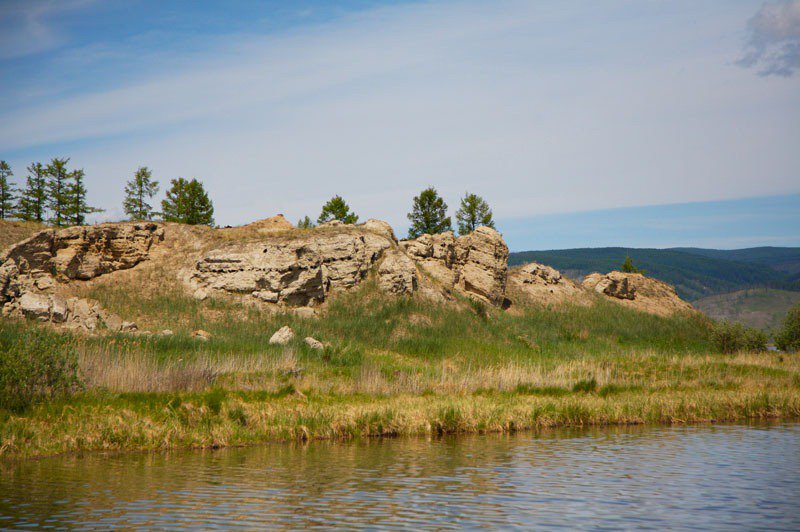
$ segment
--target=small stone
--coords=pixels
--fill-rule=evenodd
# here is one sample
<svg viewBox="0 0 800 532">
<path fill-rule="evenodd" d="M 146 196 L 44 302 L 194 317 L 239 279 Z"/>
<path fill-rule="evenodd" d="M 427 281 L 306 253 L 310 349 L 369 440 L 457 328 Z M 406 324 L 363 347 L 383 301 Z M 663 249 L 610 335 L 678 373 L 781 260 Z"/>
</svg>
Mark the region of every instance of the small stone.
<svg viewBox="0 0 800 532">
<path fill-rule="evenodd" d="M 209 293 L 207 289 L 203 288 L 198 288 L 198 289 L 194 291 L 193 295 L 194 299 L 201 301 L 205 300 L 209 297 Z"/>
<path fill-rule="evenodd" d="M 120 330 L 123 332 L 133 332 L 138 330 L 138 327 L 136 323 L 128 321 L 123 321 Z"/>
<path fill-rule="evenodd" d="M 304 342 L 311 348 L 317 350 L 322 350 L 325 348 L 324 347 L 323 343 L 319 341 L 312 337 L 305 337 Z"/>
<path fill-rule="evenodd" d="M 210 340 L 212 335 L 207 331 L 200 329 L 193 331 L 191 335 L 192 337 L 202 341 L 206 341 Z"/>
<path fill-rule="evenodd" d="M 175 333 L 171 330 L 169 329 L 165 329 L 161 331 L 158 334 L 162 336 L 171 336 Z"/>
<path fill-rule="evenodd" d="M 252 292 L 252 296 L 262 301 L 273 303 L 277 303 L 279 299 L 279 293 L 277 292 L 265 290 L 257 291 Z"/>
<path fill-rule="evenodd" d="M 293 330 L 287 325 L 282 327 L 277 331 L 273 334 L 269 341 L 270 344 L 275 345 L 286 345 L 293 340 L 295 334 Z"/>
<path fill-rule="evenodd" d="M 51 298 L 51 321 L 55 323 L 62 323 L 67 320 L 68 312 L 67 301 L 62 297 L 54 294 Z"/>
</svg>

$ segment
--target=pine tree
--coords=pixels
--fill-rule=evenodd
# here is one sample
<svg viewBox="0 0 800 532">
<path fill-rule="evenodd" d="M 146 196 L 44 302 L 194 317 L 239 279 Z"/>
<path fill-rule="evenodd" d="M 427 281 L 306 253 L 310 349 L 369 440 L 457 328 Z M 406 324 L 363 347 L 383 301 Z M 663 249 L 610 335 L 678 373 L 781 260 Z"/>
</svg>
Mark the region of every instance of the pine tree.
<svg viewBox="0 0 800 532">
<path fill-rule="evenodd" d="M 305 217 L 300 219 L 297 224 L 297 227 L 301 229 L 309 229 L 314 227 L 315 225 L 314 223 L 309 216 L 305 216 Z"/>
<path fill-rule="evenodd" d="M 630 256 L 626 256 L 626 257 L 621 267 L 621 271 L 627 273 L 638 273 L 644 275 L 646 270 L 639 269 L 635 267 L 632 260 Z"/>
<path fill-rule="evenodd" d="M 86 221 L 86 215 L 98 212 L 103 212 L 103 209 L 91 207 L 87 204 L 86 197 L 87 192 L 84 183 L 85 172 L 80 169 L 74 171 L 69 174 L 69 182 L 67 186 L 67 203 L 65 211 L 65 215 L 68 224 L 77 225 L 85 225 Z"/>
<path fill-rule="evenodd" d="M 456 218 L 460 235 L 464 235 L 473 231 L 480 226 L 495 228 L 491 210 L 487 202 L 477 194 L 465 193 L 465 195 L 461 200 L 459 209 L 456 214 Z"/>
<path fill-rule="evenodd" d="M 19 198 L 17 210 L 17 216 L 21 219 L 27 221 L 44 222 L 45 218 L 47 203 L 47 175 L 45 167 L 40 162 L 34 162 L 27 168 L 28 174 L 26 181 L 26 186 Z"/>
<path fill-rule="evenodd" d="M 162 213 L 165 221 L 183 223 L 193 225 L 214 225 L 213 212 L 213 205 L 203 187 L 202 183 L 193 178 L 190 182 L 183 178 L 171 179 L 171 188 L 166 192 L 166 197 L 162 202 Z"/>
<path fill-rule="evenodd" d="M 320 215 L 317 220 L 318 225 L 333 220 L 338 220 L 346 224 L 353 224 L 357 223 L 359 217 L 352 212 L 346 202 L 338 195 L 336 195 L 323 206 Z"/>
<path fill-rule="evenodd" d="M 129 216 L 131 220 L 149 220 L 156 214 L 148 202 L 152 198 L 156 195 L 159 190 L 159 182 L 152 180 L 152 172 L 146 167 L 139 167 L 132 180 L 127 183 L 125 187 L 125 198 L 123 204 L 124 211 Z"/>
<path fill-rule="evenodd" d="M 47 205 L 51 212 L 50 222 L 57 227 L 63 227 L 69 223 L 67 210 L 69 210 L 70 203 L 70 173 L 67 168 L 68 158 L 54 158 L 46 168 L 47 184 Z"/>
<path fill-rule="evenodd" d="M 9 182 L 9 178 L 13 176 L 13 171 L 6 161 L 2 160 L 0 163 L 0 219 L 6 219 L 12 217 L 15 213 L 15 209 L 16 189 L 13 184 Z"/>
<path fill-rule="evenodd" d="M 417 238 L 424 234 L 436 234 L 452 230 L 451 225 L 451 218 L 446 215 L 447 209 L 447 205 L 432 186 L 423 191 L 413 199 L 413 204 L 412 211 L 407 216 L 411 223 L 409 230 L 409 238 Z"/>
</svg>

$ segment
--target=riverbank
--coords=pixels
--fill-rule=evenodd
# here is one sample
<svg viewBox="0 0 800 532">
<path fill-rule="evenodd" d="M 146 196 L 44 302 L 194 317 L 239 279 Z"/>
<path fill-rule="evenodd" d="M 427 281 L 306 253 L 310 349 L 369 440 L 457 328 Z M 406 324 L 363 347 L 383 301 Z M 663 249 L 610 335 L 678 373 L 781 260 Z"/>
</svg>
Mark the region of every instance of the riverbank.
<svg viewBox="0 0 800 532">
<path fill-rule="evenodd" d="M 589 306 L 567 305 L 556 308 L 525 306 L 510 312 L 459 302 L 441 305 L 414 298 L 382 298 L 372 283 L 334 299 L 320 318 L 275 314 L 218 300 L 199 301 L 167 291 L 145 297 L 120 285 L 100 286 L 88 295 L 114 311 L 122 308 L 150 330 L 173 329 L 172 336 L 144 335 L 73 336 L 43 328 L 56 345 L 75 353 L 83 389 L 72 395 L 34 404 L 21 411 L 0 411 L 0 458 L 16 459 L 95 450 L 144 450 L 257 444 L 268 441 L 360 438 L 381 436 L 510 431 L 544 427 L 625 424 L 666 424 L 759 419 L 800 419 L 800 354 L 772 353 L 716 354 L 710 338 L 711 323 L 699 314 L 657 317 L 600 300 Z M 285 324 L 296 330 L 295 339 L 284 347 L 267 343 L 272 333 Z M 38 326 L 29 322 L 0 321 L 8 341 Z M 327 344 L 321 351 L 310 347 L 302 340 L 309 335 Z M 208 331 L 208 341 L 191 336 L 196 328 Z"/>
</svg>

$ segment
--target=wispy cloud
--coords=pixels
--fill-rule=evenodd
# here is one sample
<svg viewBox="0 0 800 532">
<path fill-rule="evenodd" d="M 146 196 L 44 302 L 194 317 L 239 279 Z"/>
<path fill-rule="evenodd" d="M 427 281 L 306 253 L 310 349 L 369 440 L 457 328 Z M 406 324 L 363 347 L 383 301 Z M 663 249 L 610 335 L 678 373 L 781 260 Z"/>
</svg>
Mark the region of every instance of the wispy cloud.
<svg viewBox="0 0 800 532">
<path fill-rule="evenodd" d="M 739 65 L 747 68 L 754 67 L 759 69 L 759 74 L 763 76 L 777 75 L 787 77 L 793 75 L 800 66 L 800 0 L 781 0 L 764 3 L 758 11 L 748 22 L 749 40 L 743 57 L 738 61 Z"/>
<path fill-rule="evenodd" d="M 58 31 L 53 24 L 53 19 L 64 13 L 87 7 L 97 0 L 6 0 L 0 7 L 0 59 L 6 59 L 26 56 L 48 50 L 64 42 L 66 36 Z"/>
</svg>

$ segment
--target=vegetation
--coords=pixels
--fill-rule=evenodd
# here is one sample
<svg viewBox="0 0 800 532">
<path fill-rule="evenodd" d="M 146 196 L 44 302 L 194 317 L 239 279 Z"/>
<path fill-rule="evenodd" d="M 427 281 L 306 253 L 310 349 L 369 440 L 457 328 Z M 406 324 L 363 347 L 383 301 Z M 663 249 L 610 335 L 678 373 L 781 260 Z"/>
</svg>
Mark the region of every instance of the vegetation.
<svg viewBox="0 0 800 532">
<path fill-rule="evenodd" d="M 800 350 L 800 304 L 796 304 L 793 308 L 789 310 L 780 329 L 777 333 L 775 339 L 777 347 L 786 351 L 796 351 Z"/>
<path fill-rule="evenodd" d="M 749 327 L 753 327 L 766 331 L 774 331 L 779 329 L 789 309 L 800 303 L 800 292 L 763 288 L 742 290 L 730 293 L 708 296 L 692 302 L 693 306 L 710 317 L 715 319 L 741 323 Z"/>
<path fill-rule="evenodd" d="M 635 267 L 632 260 L 630 256 L 626 256 L 626 257 L 621 266 L 621 271 L 627 273 L 636 273 L 644 275 L 646 272 L 645 270 Z"/>
<path fill-rule="evenodd" d="M 132 180 L 126 183 L 125 190 L 125 197 L 123 201 L 123 209 L 130 219 L 134 221 L 149 220 L 156 214 L 149 202 L 159 192 L 159 185 L 158 181 L 152 179 L 152 172 L 146 167 L 139 167 L 136 172 Z"/>
<path fill-rule="evenodd" d="M 71 202 L 69 187 L 69 181 L 70 174 L 68 170 L 67 165 L 69 158 L 53 158 L 45 169 L 45 173 L 47 181 L 46 195 L 47 205 L 51 215 L 48 221 L 57 227 L 62 227 L 68 225 L 67 209 Z"/>
<path fill-rule="evenodd" d="M 15 187 L 9 182 L 9 178 L 13 176 L 13 172 L 6 161 L 0 159 L 0 221 L 14 216 L 16 195 Z"/>
<path fill-rule="evenodd" d="M 315 225 L 314 223 L 309 216 L 305 216 L 305 217 L 300 219 L 297 224 L 297 228 L 302 229 L 310 229 L 314 227 Z"/>
<path fill-rule="evenodd" d="M 461 200 L 460 206 L 456 214 L 458 229 L 460 235 L 464 235 L 473 231 L 480 226 L 495 228 L 492 212 L 488 204 L 482 197 L 467 192 Z"/>
<path fill-rule="evenodd" d="M 51 400 L 65 396 L 76 390 L 79 385 L 77 373 L 77 358 L 70 339 L 55 332 L 36 327 L 28 327 L 18 324 L 0 321 L 0 408 L 15 412 L 20 412 L 36 402 L 44 400 Z"/>
<path fill-rule="evenodd" d="M 163 219 L 168 222 L 175 222 L 193 225 L 214 225 L 213 213 L 214 213 L 213 205 L 206 192 L 201 182 L 194 178 L 190 181 L 183 178 L 171 179 L 171 188 L 166 192 L 166 197 L 162 202 Z"/>
<path fill-rule="evenodd" d="M 26 186 L 19 199 L 18 209 L 16 214 L 21 220 L 25 221 L 41 223 L 45 222 L 45 216 L 47 205 L 47 176 L 46 169 L 40 162 L 34 162 L 27 168 L 28 174 L 26 182 Z"/>
<path fill-rule="evenodd" d="M 68 202 L 66 206 L 65 213 L 69 224 L 74 225 L 86 225 L 86 215 L 92 213 L 103 212 L 103 209 L 89 206 L 86 199 L 86 188 L 84 184 L 84 179 L 85 173 L 81 168 L 70 173 L 70 182 L 68 185 Z"/>
<path fill-rule="evenodd" d="M 509 255 L 509 265 L 518 265 L 530 262 L 538 262 L 549 265 L 574 278 L 579 278 L 594 272 L 607 272 L 618 268 L 627 256 L 636 256 L 637 266 L 646 270 L 648 275 L 674 286 L 681 297 L 691 301 L 710 295 L 727 293 L 748 288 L 764 287 L 800 290 L 800 280 L 795 280 L 791 271 L 793 259 L 800 268 L 800 248 L 786 248 L 780 253 L 763 253 L 763 248 L 754 248 L 753 253 L 764 261 L 775 260 L 774 268 L 767 262 L 753 262 L 745 260 L 747 250 L 729 255 L 721 250 L 720 257 L 674 249 L 643 249 L 614 247 L 616 248 L 587 248 L 560 250 L 516 252 Z M 719 250 L 700 250 L 709 252 Z"/>
<path fill-rule="evenodd" d="M 644 314 L 600 299 L 590 307 L 568 305 L 554 309 L 523 305 L 510 313 L 490 307 L 476 308 L 462 300 L 444 306 L 416 298 L 382 298 L 374 280 L 332 299 L 322 320 L 273 313 L 219 299 L 197 300 L 178 292 L 166 291 L 157 283 L 145 291 L 130 288 L 151 285 L 134 279 L 96 283 L 85 293 L 113 312 L 123 313 L 148 330 L 172 329 L 173 335 L 66 336 L 66 344 L 77 353 L 79 373 L 86 389 L 69 398 L 38 402 L 21 411 L 0 413 L 0 456 L 23 457 L 92 449 L 151 449 L 193 446 L 216 446 L 282 440 L 509 430 L 567 425 L 693 422 L 800 416 L 800 355 L 741 352 L 725 355 L 714 348 L 713 323 L 696 314 L 665 318 Z M 269 345 L 268 338 L 286 323 L 296 331 L 296 339 L 287 346 Z M 34 323 L 20 323 L 8 329 L 14 343 L 25 344 L 21 336 L 41 327 Z M 327 344 L 323 351 L 312 350 L 301 340 L 310 335 Z M 191 337 L 191 331 L 200 328 L 210 331 L 211 339 L 205 342 Z M 141 270 L 134 275 L 159 275 Z"/>
<path fill-rule="evenodd" d="M 424 234 L 436 234 L 452 230 L 451 219 L 447 214 L 447 205 L 439 195 L 435 188 L 429 187 L 421 192 L 418 196 L 414 197 L 413 202 L 412 210 L 407 216 L 411 224 L 408 237 L 411 239 L 416 238 Z"/>
<path fill-rule="evenodd" d="M 723 353 L 733 353 L 745 351 L 756 352 L 765 351 L 767 347 L 767 337 L 765 333 L 757 329 L 746 327 L 739 323 L 720 322 L 715 325 L 712 334 L 715 349 Z"/>
<path fill-rule="evenodd" d="M 337 220 L 343 223 L 350 224 L 354 224 L 358 222 L 359 217 L 352 212 L 347 204 L 341 196 L 337 195 L 332 198 L 323 206 L 320 214 L 317 220 L 317 224 L 322 224 L 333 220 Z"/>
</svg>

